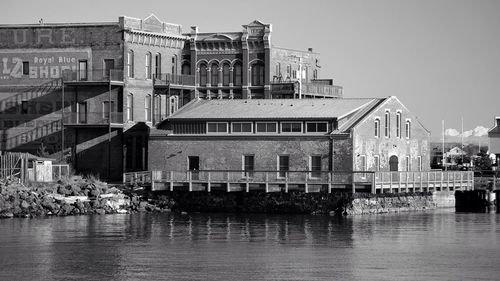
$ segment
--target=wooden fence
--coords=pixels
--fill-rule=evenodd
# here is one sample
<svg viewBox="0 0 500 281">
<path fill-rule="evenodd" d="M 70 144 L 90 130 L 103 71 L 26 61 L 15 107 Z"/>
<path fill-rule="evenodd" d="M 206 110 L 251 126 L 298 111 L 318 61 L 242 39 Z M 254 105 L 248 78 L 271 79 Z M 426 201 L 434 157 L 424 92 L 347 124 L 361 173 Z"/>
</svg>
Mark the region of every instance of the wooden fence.
<svg viewBox="0 0 500 281">
<path fill-rule="evenodd" d="M 0 179 L 15 178 L 19 179 L 22 182 L 26 182 L 28 175 L 27 170 L 28 172 L 28 162 L 29 154 L 16 152 L 4 152 L 0 151 Z"/>
</svg>

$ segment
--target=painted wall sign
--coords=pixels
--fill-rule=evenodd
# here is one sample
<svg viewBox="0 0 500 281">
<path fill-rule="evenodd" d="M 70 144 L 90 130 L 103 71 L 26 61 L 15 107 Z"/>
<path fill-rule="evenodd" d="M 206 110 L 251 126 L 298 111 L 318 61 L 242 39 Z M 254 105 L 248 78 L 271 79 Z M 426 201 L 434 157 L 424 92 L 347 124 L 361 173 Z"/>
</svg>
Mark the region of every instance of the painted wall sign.
<svg viewBox="0 0 500 281">
<path fill-rule="evenodd" d="M 2 81 L 14 79 L 47 79 L 60 78 L 63 72 L 67 70 L 72 71 L 76 71 L 80 60 L 90 60 L 90 56 L 88 51 L 76 51 L 56 50 L 46 51 L 34 50 L 31 52 L 26 50 L 22 52 L 8 52 L 0 51 L 0 83 Z"/>
</svg>

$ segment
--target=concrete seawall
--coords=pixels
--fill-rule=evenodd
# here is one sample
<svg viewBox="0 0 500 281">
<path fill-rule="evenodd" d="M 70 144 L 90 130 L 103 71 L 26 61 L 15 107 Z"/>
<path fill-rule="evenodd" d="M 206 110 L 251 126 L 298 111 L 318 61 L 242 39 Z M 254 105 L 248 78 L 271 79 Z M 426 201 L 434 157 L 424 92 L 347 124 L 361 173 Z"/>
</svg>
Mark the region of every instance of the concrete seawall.
<svg viewBox="0 0 500 281">
<path fill-rule="evenodd" d="M 301 192 L 277 193 L 254 192 L 250 193 L 242 192 L 213 192 L 209 193 L 201 192 L 188 192 L 178 191 L 176 192 L 160 192 L 157 197 L 169 202 L 171 209 L 175 211 L 202 212 L 231 212 L 254 213 L 284 213 L 346 215 L 376 214 L 434 209 L 440 207 L 454 207 L 454 197 L 453 192 L 438 192 L 434 194 L 430 192 L 408 193 L 392 193 L 378 194 L 342 192 L 326 193 L 305 193 Z"/>
</svg>

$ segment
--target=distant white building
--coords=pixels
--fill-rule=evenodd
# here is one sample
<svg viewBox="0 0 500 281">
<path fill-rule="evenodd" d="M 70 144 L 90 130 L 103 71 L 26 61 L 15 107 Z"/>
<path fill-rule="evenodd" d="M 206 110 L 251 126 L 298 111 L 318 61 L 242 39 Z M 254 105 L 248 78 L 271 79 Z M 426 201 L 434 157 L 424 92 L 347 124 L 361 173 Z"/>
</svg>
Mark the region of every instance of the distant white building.
<svg viewBox="0 0 500 281">
<path fill-rule="evenodd" d="M 500 159 L 500 117 L 495 117 L 495 126 L 488 131 L 489 145 L 489 152 L 496 155 L 496 163 L 499 163 Z"/>
</svg>

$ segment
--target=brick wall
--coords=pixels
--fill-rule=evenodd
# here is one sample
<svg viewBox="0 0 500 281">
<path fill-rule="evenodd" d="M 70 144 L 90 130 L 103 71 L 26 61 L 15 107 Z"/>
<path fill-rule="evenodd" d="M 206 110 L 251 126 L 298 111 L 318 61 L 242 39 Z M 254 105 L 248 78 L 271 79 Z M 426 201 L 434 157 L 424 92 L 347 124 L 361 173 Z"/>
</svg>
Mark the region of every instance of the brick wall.
<svg viewBox="0 0 500 281">
<path fill-rule="evenodd" d="M 200 169 L 219 169 L 223 170 L 227 169 L 242 170 L 242 155 L 255 155 L 255 170 L 277 170 L 277 159 L 278 155 L 289 155 L 289 160 L 290 170 L 309 170 L 309 155 L 322 155 L 322 170 L 328 170 L 329 166 L 329 138 L 273 138 L 263 139 L 227 138 L 226 139 L 206 137 L 177 138 L 173 137 L 167 138 L 151 137 L 149 141 L 149 161 L 148 166 L 150 170 L 171 170 L 182 171 L 187 169 L 187 160 L 188 156 L 200 156 Z"/>
<path fill-rule="evenodd" d="M 362 163 L 361 156 L 366 155 L 367 170 L 374 170 L 375 161 L 374 156 L 379 154 L 380 160 L 380 170 L 385 171 L 389 171 L 389 158 L 393 155 L 398 156 L 398 171 L 406 171 L 406 156 L 410 156 L 411 165 L 411 170 L 418 170 L 418 156 L 422 156 L 422 170 L 430 170 L 429 132 L 419 123 L 416 117 L 403 105 L 396 98 L 391 97 L 376 110 L 368 116 L 359 124 L 354 128 L 354 141 L 353 139 L 354 151 L 353 160 L 355 164 L 355 170 L 362 170 Z M 385 121 L 384 118 L 387 109 L 390 113 L 390 137 L 385 137 L 384 130 Z M 396 112 L 401 111 L 401 137 L 396 137 Z M 405 132 L 405 122 L 407 119 L 411 120 L 411 137 L 406 139 Z M 374 122 L 376 118 L 380 118 L 380 136 L 375 138 Z"/>
<path fill-rule="evenodd" d="M 316 60 L 319 60 L 319 54 L 311 51 L 302 51 L 285 49 L 283 48 L 273 47 L 271 50 L 271 66 L 270 64 L 271 82 L 274 75 L 279 76 L 277 72 L 277 67 L 278 63 L 280 66 L 282 78 L 286 79 L 288 75 L 287 72 L 287 66 L 290 66 L 292 71 L 295 70 L 298 74 L 299 68 L 299 58 L 301 58 L 300 64 L 302 65 L 302 70 L 306 72 L 306 80 L 305 77 L 301 78 L 308 82 L 313 78 L 313 73 L 315 69 L 318 73 L 318 79 L 320 69 L 317 65 Z M 290 73 L 290 78 L 293 78 L 291 71 Z"/>
</svg>

